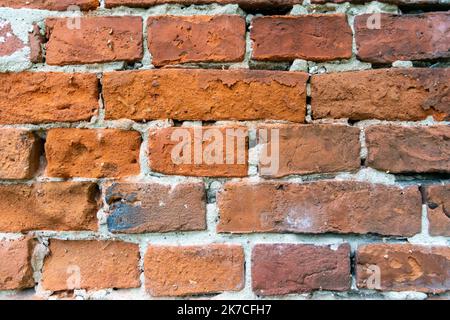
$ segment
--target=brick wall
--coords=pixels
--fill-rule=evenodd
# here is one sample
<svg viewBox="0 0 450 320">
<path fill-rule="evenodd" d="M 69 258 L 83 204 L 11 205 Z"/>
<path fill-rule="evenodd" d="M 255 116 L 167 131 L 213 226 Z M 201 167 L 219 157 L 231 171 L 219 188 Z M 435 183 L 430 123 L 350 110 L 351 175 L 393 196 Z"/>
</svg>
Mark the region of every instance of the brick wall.
<svg viewBox="0 0 450 320">
<path fill-rule="evenodd" d="M 450 37 L 450 3 L 440 0 L 385 0 L 378 2 L 327 0 L 133 0 L 40 0 L 22 1 L 0 0 L 0 247 L 0 299 L 86 298 L 102 299 L 206 296 L 253 299 L 274 296 L 282 299 L 449 298 L 450 289 Z M 214 142 L 232 139 L 237 131 L 245 136 L 241 144 L 222 145 L 207 154 Z M 177 163 L 172 156 L 180 147 L 173 135 L 193 137 L 183 148 Z M 276 170 L 268 170 L 267 156 L 276 161 Z"/>
</svg>

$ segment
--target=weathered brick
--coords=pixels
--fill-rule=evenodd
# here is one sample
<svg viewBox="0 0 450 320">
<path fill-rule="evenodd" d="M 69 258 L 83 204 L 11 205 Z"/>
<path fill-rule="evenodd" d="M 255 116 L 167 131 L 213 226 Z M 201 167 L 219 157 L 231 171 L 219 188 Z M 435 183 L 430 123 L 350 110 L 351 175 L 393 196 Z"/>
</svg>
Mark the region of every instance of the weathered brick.
<svg viewBox="0 0 450 320">
<path fill-rule="evenodd" d="M 152 56 L 152 63 L 157 66 L 190 62 L 233 62 L 243 60 L 245 53 L 245 38 L 246 26 L 244 18 L 236 15 L 197 16 L 172 16 L 167 15 L 161 16 L 148 17 L 148 46 Z"/>
<path fill-rule="evenodd" d="M 105 0 L 105 6 L 108 8 L 112 8 L 120 6 L 134 7 L 138 7 L 147 8 L 155 5 L 169 3 L 173 3 L 186 5 L 193 4 L 207 4 L 216 3 L 225 5 L 226 4 L 238 4 L 241 8 L 246 9 L 258 9 L 262 10 L 273 9 L 286 9 L 290 8 L 295 4 L 300 4 L 304 1 L 300 0 Z"/>
<path fill-rule="evenodd" d="M 4 185 L 0 185 L 0 197 L 2 200 L 2 206 L 0 206 L 0 232 L 25 232 L 33 230 L 81 231 L 85 230 L 89 230 L 93 231 L 97 230 L 97 219 L 96 214 L 99 207 L 98 201 L 99 193 L 98 187 L 95 183 L 57 182 L 50 182 L 46 183 L 37 183 L 30 185 L 24 184 Z"/>
<path fill-rule="evenodd" d="M 106 111 L 106 118 L 110 120 L 125 118 L 137 121 L 160 119 L 189 120 L 256 120 L 261 119 L 284 120 L 299 122 L 304 122 L 306 111 L 306 82 L 309 75 L 299 72 L 281 72 L 250 70 L 238 70 L 228 71 L 218 70 L 165 69 L 161 70 L 135 71 L 105 73 L 103 81 L 103 93 Z"/>
<path fill-rule="evenodd" d="M 450 237 L 450 185 L 429 185 L 431 186 L 426 186 L 425 191 L 426 200 L 428 207 L 429 233 L 433 236 L 445 236 Z"/>
<path fill-rule="evenodd" d="M 244 285 L 244 253 L 242 247 L 238 245 L 212 244 L 211 245 L 195 246 L 150 246 L 146 254 L 144 263 L 145 275 L 145 284 L 151 295 L 156 296 L 183 296 L 197 294 L 207 294 L 218 293 L 224 291 L 238 291 L 242 289 Z"/>
<path fill-rule="evenodd" d="M 317 61 L 323 61 L 350 58 L 352 54 L 352 31 L 344 14 L 316 14 L 312 15 L 286 16 L 275 16 L 257 17 L 252 20 L 251 38 L 253 41 L 253 60 L 291 61 L 297 59 L 301 59 Z"/>
<path fill-rule="evenodd" d="M 259 141 L 263 146 L 260 157 L 259 171 L 261 175 L 275 177 L 281 177 L 293 174 L 302 174 L 321 173 L 357 170 L 360 166 L 360 150 L 359 135 L 360 131 L 359 128 L 342 125 L 264 125 L 259 127 Z M 272 143 L 274 138 L 277 143 Z"/>
<path fill-rule="evenodd" d="M 35 245 L 35 241 L 29 238 L 23 238 L 15 240 L 0 240 L 0 290 L 13 290 L 24 289 L 34 287 L 33 270 L 31 263 L 31 259 Z"/>
<path fill-rule="evenodd" d="M 27 179 L 32 178 L 39 167 L 41 144 L 39 138 L 36 137 L 33 132 L 21 129 L 0 129 L 0 179 Z"/>
<path fill-rule="evenodd" d="M 320 181 L 310 183 L 300 184 L 285 182 L 270 182 L 256 183 L 232 182 L 225 184 L 224 189 L 218 195 L 218 204 L 220 215 L 220 221 L 217 228 L 218 232 L 244 233 L 261 232 L 272 232 L 281 233 L 285 232 L 300 233 L 350 233 L 365 234 L 370 233 L 384 235 L 411 236 L 421 232 L 421 196 L 418 188 L 414 186 L 403 188 L 378 184 L 347 181 Z"/>
<path fill-rule="evenodd" d="M 200 176 L 223 177 L 240 177 L 248 175 L 248 133 L 246 127 L 169 127 L 171 128 L 154 129 L 149 132 L 149 155 L 150 167 L 153 171 L 175 175 Z"/>
<path fill-rule="evenodd" d="M 143 184 L 125 183 L 115 183 L 106 190 L 106 202 L 108 203 L 110 214 L 107 220 L 108 228 L 111 232 L 130 233 L 161 232 L 181 231 L 206 230 L 206 221 L 205 192 L 203 183 L 192 183 L 178 184 L 174 186 L 154 183 Z"/>
<path fill-rule="evenodd" d="M 366 142 L 368 150 L 367 165 L 376 169 L 393 173 L 407 173 L 412 172 L 419 173 L 450 172 L 450 127 L 445 125 L 440 126 L 422 127 L 407 127 L 392 125 L 377 125 L 366 128 Z"/>
<path fill-rule="evenodd" d="M 450 69 L 440 68 L 433 69 L 417 68 L 409 69 L 385 69 L 313 75 L 311 80 L 312 98 L 312 114 L 314 119 L 327 118 L 348 118 L 352 120 L 376 119 L 389 120 L 421 120 L 432 114 L 436 120 L 450 120 L 450 92 L 449 88 L 450 76 Z"/>
<path fill-rule="evenodd" d="M 336 248 L 329 246 L 321 246 L 298 244 L 258 244 L 253 248 L 252 257 L 252 283 L 253 291 L 259 295 L 280 295 L 284 294 L 309 292 L 317 290 L 327 290 L 342 291 L 349 290 L 351 282 L 350 267 L 350 246 L 347 244 L 340 245 Z"/>
<path fill-rule="evenodd" d="M 357 285 L 360 288 L 368 288 L 389 291 L 414 291 L 438 293 L 450 290 L 450 248 L 435 246 L 431 247 L 406 244 L 370 244 L 358 247 L 356 259 L 357 267 L 356 265 Z M 377 271 L 379 271 L 379 278 L 377 279 Z M 376 280 L 380 280 L 379 287 Z"/>
<path fill-rule="evenodd" d="M 42 277 L 42 285 L 45 290 L 58 291 L 76 289 L 134 288 L 140 286 L 139 275 L 140 277 L 139 264 L 140 257 L 139 250 L 139 246 L 135 244 L 117 241 L 93 241 L 89 240 L 81 241 L 50 240 L 49 250 L 50 254 L 45 258 Z"/>
<path fill-rule="evenodd" d="M 389 63 L 398 60 L 426 60 L 444 58 L 450 58 L 450 12 L 429 13 L 413 15 L 402 15 L 380 14 L 381 18 L 379 27 L 375 25 L 371 25 L 371 14 L 358 15 L 355 19 L 355 33 L 358 56 L 361 60 L 376 63 Z"/>
<path fill-rule="evenodd" d="M 11 25 L 10 21 L 0 18 L 0 37 L 2 40 L 0 43 L 0 57 L 10 56 L 17 52 L 22 50 L 26 46 L 23 42 L 14 32 Z"/>
<path fill-rule="evenodd" d="M 398 5 L 414 5 L 412 6 L 421 5 L 436 5 L 443 4 L 444 6 L 444 1 L 440 0 L 377 0 L 380 2 L 384 3 L 388 3 Z M 315 4 L 334 3 L 344 3 L 346 2 L 358 4 L 372 2 L 369 0 L 311 0 L 311 3 Z M 140 0 L 135 0 L 138 1 Z"/>
<path fill-rule="evenodd" d="M 46 45 L 46 62 L 50 65 L 60 65 L 81 64 L 100 63 L 116 61 L 122 61 L 133 62 L 142 59 L 143 55 L 143 45 L 142 22 L 141 17 L 121 16 L 111 16 L 107 17 L 82 17 L 79 21 L 79 29 L 75 21 L 67 20 L 71 18 L 50 18 L 46 20 L 47 35 L 48 41 Z"/>
<path fill-rule="evenodd" d="M 45 148 L 48 163 L 47 168 L 47 176 L 67 178 L 72 177 L 100 178 L 105 177 L 122 177 L 138 175 L 140 170 L 139 161 L 139 156 L 141 140 L 141 136 L 139 132 L 114 129 L 51 129 L 48 133 Z"/>
<path fill-rule="evenodd" d="M 155 5 L 171 3 L 187 5 L 194 4 L 209 4 L 216 3 L 225 5 L 226 4 L 238 4 L 241 8 L 246 9 L 259 9 L 263 10 L 268 9 L 286 9 L 290 8 L 295 4 L 301 4 L 303 0 L 105 0 L 105 7 L 110 8 L 119 6 L 138 7 L 150 7 Z"/>
<path fill-rule="evenodd" d="M 35 9 L 55 10 L 62 11 L 67 10 L 71 6 L 78 6 L 82 10 L 93 10 L 97 8 L 99 4 L 99 0 L 56 0 L 20 0 L 22 1 L 14 0 L 0 0 L 0 7 L 22 8 Z"/>
<path fill-rule="evenodd" d="M 43 51 L 43 46 L 45 42 L 45 37 L 41 34 L 39 26 L 35 23 L 33 25 L 32 31 L 30 31 L 28 36 L 30 49 L 30 61 L 33 63 L 42 63 L 44 62 Z"/>
<path fill-rule="evenodd" d="M 0 92 L 0 124 L 29 123 L 62 122 L 73 122 L 77 121 L 88 120 L 97 112 L 99 95 L 98 88 L 98 80 L 95 74 L 86 73 L 80 74 L 44 72 L 22 72 L 18 73 L 0 73 L 0 86 L 2 89 Z"/>
</svg>

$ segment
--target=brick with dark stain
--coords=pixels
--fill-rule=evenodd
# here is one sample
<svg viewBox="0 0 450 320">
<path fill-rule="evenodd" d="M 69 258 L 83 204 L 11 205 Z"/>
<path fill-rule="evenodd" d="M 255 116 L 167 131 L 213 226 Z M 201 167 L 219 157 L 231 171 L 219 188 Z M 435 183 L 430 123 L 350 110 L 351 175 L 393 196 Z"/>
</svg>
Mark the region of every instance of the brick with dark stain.
<svg viewBox="0 0 450 320">
<path fill-rule="evenodd" d="M 109 209 L 110 213 L 107 220 L 108 229 L 112 232 L 119 233 L 167 232 L 176 231 L 181 231 L 204 230 L 206 225 L 205 193 L 203 184 L 199 183 L 192 183 L 180 184 L 173 186 L 154 183 L 147 183 L 143 184 L 135 183 L 115 183 L 107 189 L 106 196 L 106 201 L 109 205 Z"/>
</svg>

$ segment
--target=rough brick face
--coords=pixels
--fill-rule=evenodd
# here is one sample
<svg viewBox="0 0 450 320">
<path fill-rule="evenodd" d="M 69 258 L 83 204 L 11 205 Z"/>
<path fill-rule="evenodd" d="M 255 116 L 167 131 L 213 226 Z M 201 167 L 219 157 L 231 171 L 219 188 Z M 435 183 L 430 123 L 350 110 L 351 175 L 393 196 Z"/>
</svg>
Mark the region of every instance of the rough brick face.
<svg viewBox="0 0 450 320">
<path fill-rule="evenodd" d="M 52 65 L 86 64 L 95 63 L 101 63 L 115 61 L 127 61 L 132 62 L 142 59 L 143 51 L 142 17 L 133 17 L 121 16 L 119 17 L 86 17 L 80 18 L 79 25 L 79 29 L 75 21 L 68 20 L 67 18 L 51 18 L 46 20 L 47 36 L 48 40 L 47 44 L 46 59 L 47 64 Z"/>
<path fill-rule="evenodd" d="M 33 278 L 33 271 L 31 263 L 31 259 L 35 245 L 35 241 L 29 238 L 23 238 L 15 240 L 0 240 L 0 290 L 19 290 L 34 287 L 35 282 Z"/>
<path fill-rule="evenodd" d="M 109 205 L 109 209 L 110 213 L 107 220 L 108 228 L 111 232 L 130 233 L 161 232 L 202 230 L 206 229 L 205 189 L 202 183 L 195 183 L 177 184 L 176 186 L 164 185 L 155 183 L 149 184 L 115 183 L 106 190 L 106 201 Z"/>
<path fill-rule="evenodd" d="M 77 241 L 51 240 L 49 248 L 50 254 L 45 259 L 43 268 L 42 283 L 44 289 L 54 291 L 80 289 L 95 290 L 107 288 L 134 288 L 140 286 L 139 272 L 139 261 L 140 257 L 138 245 L 134 244 L 117 241 L 97 241 L 93 240 Z"/>
<path fill-rule="evenodd" d="M 244 285 L 244 255 L 242 247 L 235 245 L 213 244 L 212 245 L 196 246 L 150 246 L 146 254 L 144 263 L 145 271 L 145 281 L 146 287 L 152 296 L 182 296 L 196 294 L 207 294 L 216 293 L 224 291 L 238 291 L 242 289 Z"/>
<path fill-rule="evenodd" d="M 97 112 L 99 95 L 98 88 L 98 80 L 95 74 L 85 73 L 69 73 L 26 72 L 22 73 L 0 73 L 0 86 L 2 89 L 0 92 L 0 124 L 33 123 L 58 122 L 72 122 L 84 120 L 88 120 Z"/>
<path fill-rule="evenodd" d="M 174 175 L 199 176 L 224 177 L 239 177 L 246 176 L 248 171 L 248 135 L 246 127 L 195 127 L 191 128 L 181 127 L 170 127 L 172 128 L 155 129 L 150 131 L 149 138 L 149 148 L 150 168 L 154 171 Z"/>
<path fill-rule="evenodd" d="M 425 188 L 425 193 L 427 206 L 429 225 L 429 233 L 434 236 L 445 236 L 450 237 L 450 185 L 430 185 Z"/>
<path fill-rule="evenodd" d="M 378 290 L 395 291 L 415 291 L 439 293 L 450 290 L 450 247 L 432 247 L 404 244 L 371 244 L 358 247 L 356 259 L 357 265 L 356 267 L 357 283 L 358 288 L 366 288 L 375 285 L 377 285 L 374 277 L 373 266 L 376 266 L 380 273 L 379 283 Z"/>
<path fill-rule="evenodd" d="M 246 27 L 244 18 L 237 16 L 226 15 L 222 16 L 162 16 L 150 17 L 148 20 L 148 46 L 152 56 L 152 63 L 157 66 L 190 62 L 233 62 L 243 60 L 245 52 L 245 37 Z"/>
<path fill-rule="evenodd" d="M 386 120 L 406 120 L 411 121 L 424 119 L 432 114 L 436 120 L 448 120 L 450 116 L 450 106 L 449 102 L 450 94 L 449 86 L 450 80 L 450 70 L 445 68 L 428 69 L 422 68 L 411 68 L 409 69 L 385 69 L 313 75 L 311 80 L 312 94 L 312 113 L 314 119 L 327 118 L 348 118 L 352 120 L 377 119 Z"/>
<path fill-rule="evenodd" d="M 295 59 L 301 59 L 317 61 L 321 61 L 350 58 L 352 54 L 352 32 L 345 15 L 341 14 L 317 14 L 313 15 L 289 16 L 258 17 L 252 20 L 251 38 L 253 41 L 253 58 L 257 60 L 287 61 L 291 61 Z"/>
<path fill-rule="evenodd" d="M 27 130 L 17 129 L 0 129 L 0 179 L 27 179 L 32 178 L 39 166 L 40 151 L 41 147 L 40 140 L 31 132 Z"/>
<path fill-rule="evenodd" d="M 24 232 L 34 230 L 81 231 L 86 230 L 97 231 L 97 219 L 96 215 L 99 205 L 98 200 L 99 192 L 96 184 L 86 182 L 82 183 L 72 182 L 49 182 L 47 183 L 36 183 L 31 185 L 23 184 L 16 184 L 12 185 L 4 184 L 0 185 L 0 197 L 2 200 L 2 206 L 0 206 L 0 232 Z"/>
<path fill-rule="evenodd" d="M 381 125 L 366 128 L 366 142 L 368 150 L 367 165 L 376 169 L 386 171 L 393 173 L 406 173 L 410 172 L 423 173 L 450 172 L 450 127 L 445 125 L 440 126 L 422 127 L 385 126 Z"/>
<path fill-rule="evenodd" d="M 146 8 L 160 4 L 171 3 L 187 5 L 192 4 L 207 4 L 216 3 L 224 5 L 227 4 L 239 4 L 240 7 L 244 9 L 270 9 L 275 8 L 280 9 L 291 8 L 295 4 L 301 4 L 303 0 L 105 0 L 105 7 L 110 8 L 121 6 L 134 7 L 141 7 Z"/>
<path fill-rule="evenodd" d="M 413 236 L 421 231 L 421 196 L 417 187 L 411 187 L 403 188 L 359 182 L 341 181 L 324 181 L 302 184 L 279 182 L 258 183 L 232 182 L 225 184 L 224 189 L 218 196 L 218 204 L 220 216 L 220 221 L 217 228 L 217 232 L 245 233 L 260 232 L 272 232 L 281 233 L 285 232 L 318 234 L 323 233 L 354 233 L 361 234 L 372 233 L 384 235 Z"/>
<path fill-rule="evenodd" d="M 259 143 L 263 145 L 263 149 L 264 155 L 259 156 L 270 158 L 271 152 L 278 156 L 278 159 L 273 158 L 269 163 L 263 158 L 259 166 L 260 170 L 260 174 L 273 177 L 281 177 L 294 174 L 329 173 L 329 172 L 350 171 L 357 170 L 360 166 L 360 153 L 359 136 L 360 130 L 354 127 L 338 125 L 265 125 L 258 128 L 264 132 L 259 134 L 260 139 Z M 276 145 L 272 142 L 272 138 L 278 138 Z M 275 152 L 278 145 L 279 152 Z M 270 165 L 273 165 L 272 170 Z"/>
<path fill-rule="evenodd" d="M 62 11 L 68 9 L 68 7 L 76 5 L 82 10 L 92 10 L 97 8 L 100 3 L 96 0 L 41 0 L 20 0 L 22 1 L 14 0 L 0 0 L 0 7 L 23 8 L 34 9 L 57 10 Z"/>
<path fill-rule="evenodd" d="M 366 21 L 372 16 L 369 14 L 357 16 L 355 20 L 356 43 L 358 52 L 358 56 L 361 60 L 376 63 L 387 63 L 399 60 L 426 60 L 444 58 L 450 58 L 450 12 L 441 12 L 439 13 L 429 13 L 414 15 L 407 15 L 401 16 L 386 14 L 381 14 L 380 28 L 375 28 Z"/>
<path fill-rule="evenodd" d="M 279 295 L 293 293 L 308 292 L 318 290 L 327 290 L 342 291 L 349 290 L 351 281 L 350 270 L 350 246 L 346 244 L 341 245 L 337 248 L 332 248 L 329 246 L 323 246 L 288 244 L 261 244 L 255 246 L 252 253 L 252 286 L 255 293 L 259 295 Z"/>
<path fill-rule="evenodd" d="M 224 5 L 227 4 L 239 4 L 240 7 L 244 9 L 260 9 L 275 8 L 279 9 L 288 8 L 292 7 L 295 4 L 301 4 L 303 0 L 105 0 L 105 6 L 108 8 L 120 6 L 139 7 L 150 7 L 155 5 L 171 3 L 187 5 L 194 4 L 209 4 L 216 3 Z"/>
<path fill-rule="evenodd" d="M 111 120 L 125 118 L 137 121 L 159 119 L 190 120 L 256 120 L 260 119 L 287 120 L 297 122 L 304 122 L 306 111 L 306 82 L 309 75 L 299 72 L 279 72 L 256 70 L 243 70 L 229 71 L 209 70 L 168 69 L 164 70 L 134 71 L 106 73 L 103 80 L 103 93 L 106 111 L 106 118 Z"/>
<path fill-rule="evenodd" d="M 46 155 L 48 163 L 47 168 L 47 175 L 51 177 L 60 177 L 64 178 L 75 177 L 95 178 L 110 177 L 122 177 L 139 175 L 139 156 L 141 140 L 141 136 L 139 132 L 113 129 L 51 129 L 48 134 L 45 146 Z"/>
</svg>

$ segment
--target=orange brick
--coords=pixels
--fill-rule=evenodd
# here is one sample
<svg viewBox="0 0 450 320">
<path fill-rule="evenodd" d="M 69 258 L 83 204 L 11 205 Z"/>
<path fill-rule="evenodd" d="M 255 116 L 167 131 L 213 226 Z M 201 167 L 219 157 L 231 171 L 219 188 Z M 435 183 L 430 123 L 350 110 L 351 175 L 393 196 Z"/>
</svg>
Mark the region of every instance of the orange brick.
<svg viewBox="0 0 450 320">
<path fill-rule="evenodd" d="M 39 139 L 31 132 L 27 130 L 15 129 L 0 129 L 0 179 L 27 179 L 32 178 L 39 167 L 41 144 Z"/>
<path fill-rule="evenodd" d="M 278 61 L 291 61 L 297 59 L 301 59 L 317 61 L 321 61 L 350 58 L 352 54 L 352 31 L 344 14 L 315 14 L 311 15 L 287 16 L 273 16 L 257 17 L 252 20 L 251 38 L 253 41 L 253 59 L 257 60 Z"/>
<path fill-rule="evenodd" d="M 356 279 L 358 288 L 366 289 L 367 288 L 388 291 L 414 291 L 434 293 L 441 293 L 450 290 L 450 275 L 448 271 L 450 268 L 450 248 L 446 246 L 426 246 L 406 244 L 371 244 L 358 247 L 356 258 Z M 377 270 L 379 278 L 377 280 Z"/>
<path fill-rule="evenodd" d="M 100 178 L 105 177 L 122 177 L 138 175 L 140 170 L 139 161 L 139 156 L 141 140 L 140 132 L 111 129 L 51 129 L 48 133 L 45 148 L 48 163 L 47 168 L 47 176 L 67 178 L 72 177 Z"/>
<path fill-rule="evenodd" d="M 154 171 L 174 175 L 202 176 L 221 177 L 240 177 L 248 175 L 248 133 L 246 127 L 169 127 L 171 128 L 155 129 L 150 131 L 149 140 L 149 150 L 150 168 Z"/>
<path fill-rule="evenodd" d="M 137 121 L 161 119 L 214 121 L 223 120 L 257 120 L 261 119 L 286 120 L 297 122 L 304 122 L 306 113 L 306 82 L 309 76 L 305 73 L 256 70 L 229 70 L 175 69 L 162 69 L 160 70 L 115 72 L 105 74 L 103 81 L 103 93 L 106 111 L 106 118 L 110 120 L 125 118 Z"/>
<path fill-rule="evenodd" d="M 0 232 L 24 232 L 34 230 L 81 231 L 86 230 L 93 231 L 97 230 L 97 213 L 99 206 L 98 200 L 99 194 L 98 185 L 88 182 L 81 183 L 73 182 L 49 182 L 47 183 L 37 183 L 30 185 L 26 184 L 0 185 L 0 197 L 2 200 L 2 206 L 0 206 Z"/>
<path fill-rule="evenodd" d="M 350 181 L 322 181 L 300 184 L 281 181 L 259 183 L 231 182 L 225 184 L 217 199 L 220 216 L 220 221 L 217 228 L 217 232 L 244 233 L 264 232 L 279 233 L 309 233 L 313 234 L 330 233 L 341 233 L 371 234 L 406 236 L 413 236 L 421 231 L 421 214 L 422 206 L 421 195 L 417 186 L 403 188 L 378 184 Z"/>
<path fill-rule="evenodd" d="M 360 147 L 359 138 L 360 130 L 354 127 L 339 125 L 263 125 L 259 127 L 259 143 L 263 145 L 260 157 L 264 157 L 259 165 L 260 174 L 264 176 L 277 177 L 281 177 L 296 174 L 327 173 L 345 171 L 354 171 L 360 168 Z M 275 144 L 272 139 L 277 139 Z"/>
<path fill-rule="evenodd" d="M 195 246 L 150 246 L 146 254 L 144 263 L 145 269 L 146 287 L 152 296 L 181 296 L 197 294 L 205 294 L 218 293 L 224 291 L 238 291 L 242 289 L 244 285 L 244 253 L 242 247 L 235 245 L 227 245 L 213 244 L 215 245 Z"/>
<path fill-rule="evenodd" d="M 152 63 L 157 66 L 190 62 L 233 62 L 243 60 L 246 46 L 245 39 L 246 26 L 244 18 L 236 15 L 197 16 L 166 16 L 156 16 L 148 18 L 148 45 L 152 58 Z"/>
<path fill-rule="evenodd" d="M 84 73 L 74 73 L 34 72 L 22 72 L 18 73 L 0 73 L 0 86 L 2 89 L 0 92 L 0 124 L 33 123 L 58 122 L 73 122 L 85 120 L 89 120 L 98 110 L 99 102 L 98 80 L 96 74 Z"/>
<path fill-rule="evenodd" d="M 31 259 L 35 245 L 35 241 L 29 238 L 23 238 L 16 240 L 0 240 L 0 290 L 19 290 L 34 287 L 35 283 L 33 276 L 33 269 L 31 263 Z"/>
<path fill-rule="evenodd" d="M 47 35 L 48 41 L 46 45 L 46 62 L 50 65 L 60 65 L 81 64 L 102 63 L 116 61 L 124 61 L 133 62 L 142 59 L 143 55 L 143 45 L 142 22 L 141 17 L 121 16 L 97 17 L 93 16 L 80 18 L 79 27 L 69 18 L 50 18 L 46 20 Z"/>
<path fill-rule="evenodd" d="M 91 290 L 111 288 L 134 288 L 140 286 L 139 272 L 139 261 L 140 257 L 138 245 L 130 243 L 115 241 L 96 241 L 92 240 L 78 241 L 50 240 L 50 254 L 45 258 L 42 277 L 42 285 L 45 290 L 58 291 L 64 290 L 83 289 Z"/>
</svg>

